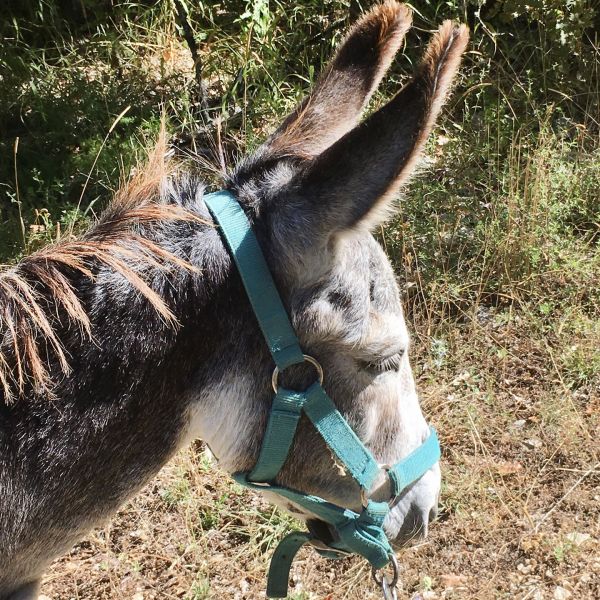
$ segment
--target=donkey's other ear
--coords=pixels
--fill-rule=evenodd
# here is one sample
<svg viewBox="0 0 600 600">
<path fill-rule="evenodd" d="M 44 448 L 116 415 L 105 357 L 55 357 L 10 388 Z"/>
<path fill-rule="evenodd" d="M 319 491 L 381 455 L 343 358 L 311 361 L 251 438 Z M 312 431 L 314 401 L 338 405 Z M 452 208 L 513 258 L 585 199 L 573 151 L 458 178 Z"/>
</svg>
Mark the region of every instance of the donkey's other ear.
<svg viewBox="0 0 600 600">
<path fill-rule="evenodd" d="M 465 25 L 457 26 L 446 20 L 434 36 L 413 79 L 387 104 L 317 157 L 298 175 L 293 184 L 302 198 L 301 202 L 306 216 L 310 215 L 321 231 L 327 235 L 359 225 L 372 227 L 385 218 L 400 187 L 410 175 L 444 102 L 468 41 L 468 29 Z"/>
<path fill-rule="evenodd" d="M 320 153 L 356 125 L 363 109 L 389 66 L 411 24 L 412 14 L 409 8 L 402 4 L 389 0 L 376 6 L 363 16 L 351 29 L 331 62 L 318 80 L 311 93 L 302 101 L 264 145 L 266 152 L 274 152 L 278 155 L 293 155 L 311 158 Z"/>
</svg>

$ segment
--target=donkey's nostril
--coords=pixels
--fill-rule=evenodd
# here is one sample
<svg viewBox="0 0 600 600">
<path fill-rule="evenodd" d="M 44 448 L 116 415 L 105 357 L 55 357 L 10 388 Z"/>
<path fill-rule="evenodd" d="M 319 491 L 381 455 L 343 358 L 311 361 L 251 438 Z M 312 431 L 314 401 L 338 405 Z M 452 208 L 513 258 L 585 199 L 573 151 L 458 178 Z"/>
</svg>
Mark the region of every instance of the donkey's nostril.
<svg viewBox="0 0 600 600">
<path fill-rule="evenodd" d="M 435 520 L 438 514 L 438 508 L 437 503 L 429 512 L 429 521 L 430 523 Z"/>
</svg>

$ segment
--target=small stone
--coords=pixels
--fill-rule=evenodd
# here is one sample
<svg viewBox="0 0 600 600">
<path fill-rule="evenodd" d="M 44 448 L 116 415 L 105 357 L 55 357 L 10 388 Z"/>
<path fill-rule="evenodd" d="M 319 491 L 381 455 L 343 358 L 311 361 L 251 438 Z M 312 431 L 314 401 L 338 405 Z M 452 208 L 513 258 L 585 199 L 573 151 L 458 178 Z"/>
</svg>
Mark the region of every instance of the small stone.
<svg viewBox="0 0 600 600">
<path fill-rule="evenodd" d="M 457 386 L 471 378 L 471 373 L 468 371 L 464 371 L 461 373 L 456 377 L 454 379 L 451 383 L 451 385 L 456 387 Z"/>
<path fill-rule="evenodd" d="M 517 570 L 521 573 L 526 575 L 532 572 L 532 565 L 526 565 L 523 563 L 519 563 L 517 566 Z"/>
<path fill-rule="evenodd" d="M 142 539 L 144 536 L 142 530 L 136 530 L 129 532 L 129 536 L 132 538 L 137 539 Z"/>
<path fill-rule="evenodd" d="M 566 589 L 560 586 L 557 586 L 554 591 L 553 595 L 553 599 L 556 600 L 566 600 L 571 597 L 572 594 Z"/>
<path fill-rule="evenodd" d="M 538 438 L 530 438 L 526 440 L 525 439 L 524 443 L 526 446 L 532 449 L 536 449 L 541 447 L 543 445 L 542 441 Z"/>
<path fill-rule="evenodd" d="M 567 539 L 575 545 L 579 546 L 583 544 L 591 538 L 590 534 L 577 532 L 573 532 L 566 535 Z"/>
</svg>

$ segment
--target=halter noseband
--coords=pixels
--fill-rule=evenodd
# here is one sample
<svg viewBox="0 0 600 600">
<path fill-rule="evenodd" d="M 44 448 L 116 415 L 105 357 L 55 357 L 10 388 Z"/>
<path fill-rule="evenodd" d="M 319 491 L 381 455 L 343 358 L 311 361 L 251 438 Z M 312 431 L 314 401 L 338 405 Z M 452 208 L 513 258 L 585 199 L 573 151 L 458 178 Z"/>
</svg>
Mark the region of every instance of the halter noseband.
<svg viewBox="0 0 600 600">
<path fill-rule="evenodd" d="M 355 552 L 367 559 L 375 569 L 381 569 L 391 562 L 396 565 L 395 556 L 383 529 L 383 522 L 394 502 L 405 488 L 423 476 L 440 458 L 439 442 L 433 427 L 426 441 L 397 464 L 380 466 L 337 409 L 323 388 L 323 371 L 315 359 L 303 353 L 288 317 L 249 221 L 234 195 L 226 190 L 205 195 L 204 200 L 218 225 L 236 264 L 249 299 L 276 366 L 273 376 L 274 397 L 258 460 L 252 471 L 232 475 L 237 482 L 252 489 L 276 493 L 302 507 L 331 527 L 337 539 L 326 545 L 309 533 L 293 532 L 280 542 L 272 558 L 268 576 L 267 597 L 282 598 L 287 596 L 289 571 L 295 554 L 307 541 L 317 546 L 319 553 L 331 559 Z M 275 484 L 275 480 L 289 453 L 300 418 L 304 412 L 333 452 L 360 487 L 363 509 L 360 513 L 332 504 L 321 498 Z M 277 374 L 288 367 L 306 361 L 314 365 L 319 379 L 304 391 L 295 391 L 278 387 Z M 391 491 L 391 502 L 377 502 L 369 499 L 369 493 L 382 468 L 388 475 Z"/>
</svg>

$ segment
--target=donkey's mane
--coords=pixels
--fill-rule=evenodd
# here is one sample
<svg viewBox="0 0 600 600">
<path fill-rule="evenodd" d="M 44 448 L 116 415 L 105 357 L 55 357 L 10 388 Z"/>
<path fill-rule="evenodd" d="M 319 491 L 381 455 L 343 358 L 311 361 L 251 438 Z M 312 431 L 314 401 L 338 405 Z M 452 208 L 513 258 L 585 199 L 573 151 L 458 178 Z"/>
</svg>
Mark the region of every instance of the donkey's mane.
<svg viewBox="0 0 600 600">
<path fill-rule="evenodd" d="M 163 299 L 147 282 L 137 265 L 167 270 L 176 267 L 193 270 L 191 265 L 142 235 L 140 231 L 160 222 L 181 220 L 198 221 L 199 217 L 177 204 L 169 203 L 162 184 L 174 173 L 174 165 L 165 158 L 166 143 L 163 133 L 144 167 L 137 170 L 129 180 L 117 191 L 110 204 L 90 230 L 78 237 L 70 237 L 49 245 L 24 258 L 18 264 L 0 269 L 0 388 L 7 406 L 23 396 L 27 386 L 36 393 L 51 397 L 54 383 L 47 362 L 50 351 L 56 358 L 63 374 L 69 374 L 70 368 L 66 353 L 57 331 L 58 322 L 71 322 L 79 328 L 82 336 L 92 339 L 93 335 L 90 319 L 73 283 L 65 273 L 79 274 L 93 282 L 95 266 L 107 267 L 120 274 L 140 293 L 168 324 L 176 326 L 178 321 Z"/>
</svg>

